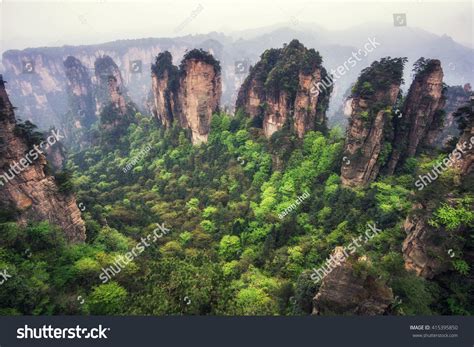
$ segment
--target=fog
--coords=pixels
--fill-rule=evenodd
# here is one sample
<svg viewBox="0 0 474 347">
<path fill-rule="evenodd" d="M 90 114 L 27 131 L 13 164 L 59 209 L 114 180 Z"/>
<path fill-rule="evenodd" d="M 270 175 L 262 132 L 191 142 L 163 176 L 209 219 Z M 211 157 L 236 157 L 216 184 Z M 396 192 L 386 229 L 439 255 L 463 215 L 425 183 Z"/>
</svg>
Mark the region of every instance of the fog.
<svg viewBox="0 0 474 347">
<path fill-rule="evenodd" d="M 473 30 L 472 23 L 473 13 L 472 2 L 450 2 L 444 1 L 430 2 L 413 0 L 393 2 L 383 1 L 364 2 L 352 1 L 326 1 L 238 0 L 211 0 L 113 1 L 109 0 L 73 1 L 57 1 L 53 2 L 6 0 L 1 3 L 1 51 L 31 47 L 71 45 L 99 43 L 119 39 L 127 39 L 149 37 L 172 37 L 216 31 L 238 37 L 247 34 L 240 31 L 277 25 L 298 28 L 311 27 L 330 30 L 341 30 L 370 23 L 393 24 L 393 14 L 398 13 L 406 14 L 407 26 L 420 28 L 439 35 L 446 34 L 465 46 L 473 48 Z"/>
</svg>

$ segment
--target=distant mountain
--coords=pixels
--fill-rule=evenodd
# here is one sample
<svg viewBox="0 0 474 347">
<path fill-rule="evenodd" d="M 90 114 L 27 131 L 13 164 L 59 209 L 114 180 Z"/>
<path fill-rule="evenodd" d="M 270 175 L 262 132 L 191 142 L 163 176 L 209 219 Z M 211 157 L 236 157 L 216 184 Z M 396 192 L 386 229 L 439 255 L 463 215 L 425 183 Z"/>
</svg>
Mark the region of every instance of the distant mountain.
<svg viewBox="0 0 474 347">
<path fill-rule="evenodd" d="M 75 57 L 94 74 L 93 69 L 95 60 L 100 56 L 109 55 L 117 64 L 123 76 L 125 86 L 129 95 L 142 111 L 149 113 L 147 103 L 151 87 L 151 65 L 157 54 L 166 50 L 171 52 L 175 65 L 182 59 L 187 50 L 198 48 L 210 51 L 221 63 L 223 92 L 221 102 L 223 106 L 232 109 L 237 97 L 237 91 L 247 75 L 249 66 L 256 63 L 265 49 L 279 47 L 296 38 L 308 48 L 313 48 L 319 51 L 329 72 L 341 66 L 371 39 L 381 43 L 373 51 L 345 71 L 344 75 L 335 80 L 328 115 L 331 124 L 331 117 L 342 118 L 335 112 L 342 104 L 343 96 L 356 80 L 361 70 L 382 57 L 387 56 L 409 58 L 407 67 L 420 57 L 440 59 L 445 75 L 444 81 L 449 85 L 461 85 L 474 82 L 473 60 L 474 50 L 457 43 L 447 36 L 439 36 L 417 28 L 374 25 L 361 26 L 339 31 L 329 31 L 314 25 L 303 23 L 296 25 L 287 22 L 286 26 L 276 26 L 237 32 L 227 35 L 214 32 L 204 35 L 190 35 L 177 38 L 153 38 L 115 41 L 96 45 L 31 48 L 23 50 L 11 50 L 3 53 L 4 77 L 8 82 L 8 90 L 13 103 L 18 109 L 19 118 L 32 120 L 43 130 L 52 125 L 61 126 L 63 117 L 69 110 L 66 88 L 67 82 L 63 61 L 69 56 Z M 411 70 L 407 68 L 404 74 L 405 82 L 404 91 L 411 80 Z M 134 61 L 141 61 L 141 71 L 133 71 Z M 28 72 L 28 67 L 34 69 Z"/>
</svg>

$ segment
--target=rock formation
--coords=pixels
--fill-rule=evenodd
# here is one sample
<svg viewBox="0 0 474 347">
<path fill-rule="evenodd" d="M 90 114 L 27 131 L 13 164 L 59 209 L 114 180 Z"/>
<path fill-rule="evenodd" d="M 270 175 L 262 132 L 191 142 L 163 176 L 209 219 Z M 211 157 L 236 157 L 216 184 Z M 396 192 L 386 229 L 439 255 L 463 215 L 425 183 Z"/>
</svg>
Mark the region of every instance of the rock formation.
<svg viewBox="0 0 474 347">
<path fill-rule="evenodd" d="M 95 100 L 95 88 L 92 82 L 87 68 L 75 57 L 70 56 L 64 61 L 64 65 L 67 79 L 67 91 L 70 109 L 64 123 L 64 128 L 67 135 L 68 143 L 73 146 L 78 146 L 83 149 L 90 141 L 88 137 L 88 131 L 97 120 Z"/>
<path fill-rule="evenodd" d="M 5 82 L 0 74 L 0 200 L 2 210 L 11 210 L 22 225 L 29 222 L 47 220 L 51 223 L 57 225 L 63 229 L 67 240 L 71 242 L 85 241 L 85 226 L 73 195 L 61 191 L 53 177 L 45 173 L 46 160 L 43 153 L 32 145 L 37 145 L 32 139 L 33 134 L 16 123 L 13 109 L 5 89 Z"/>
<path fill-rule="evenodd" d="M 414 156 L 419 152 L 421 148 L 433 146 L 443 124 L 444 111 L 442 111 L 445 101 L 443 94 L 443 72 L 440 61 L 420 58 L 415 65 L 416 75 L 411 85 L 403 106 L 401 110 L 400 118 L 394 118 L 395 131 L 393 150 L 387 166 L 389 174 L 393 173 L 396 167 L 403 164 L 406 158 Z"/>
<path fill-rule="evenodd" d="M 269 49 L 262 54 L 258 63 L 251 69 L 250 73 L 240 88 L 236 103 L 236 109 L 241 109 L 251 117 L 256 119 L 256 124 L 262 127 L 265 135 L 269 137 L 275 132 L 282 129 L 286 125 L 293 127 L 296 134 L 301 138 L 309 130 L 326 130 L 326 111 L 332 86 L 332 82 L 322 64 L 322 57 L 313 49 L 307 49 L 298 40 L 294 40 L 281 49 Z"/>
<path fill-rule="evenodd" d="M 64 65 L 67 79 L 67 90 L 69 97 L 69 103 L 75 120 L 74 125 L 77 128 L 89 128 L 97 119 L 95 112 L 94 89 L 88 70 L 77 58 L 70 56 L 64 61 Z"/>
<path fill-rule="evenodd" d="M 110 138 L 117 136 L 121 136 L 131 123 L 137 110 L 136 106 L 131 102 L 125 90 L 121 73 L 118 67 L 110 56 L 104 56 L 98 58 L 95 62 L 95 76 L 97 83 L 97 87 L 95 95 L 96 101 L 96 108 L 99 115 L 102 139 L 106 141 Z"/>
<path fill-rule="evenodd" d="M 448 249 L 463 249 L 464 245 L 459 241 L 469 237 L 457 237 L 467 231 L 462 227 L 457 230 L 447 230 L 443 227 L 434 227 L 428 222 L 433 213 L 433 206 L 428 202 L 415 205 L 409 216 L 405 219 L 404 228 L 407 236 L 403 243 L 403 253 L 406 269 L 415 271 L 420 277 L 431 278 L 452 268 Z M 454 185 L 463 184 L 467 186 L 472 185 L 474 160 L 474 117 L 470 105 L 466 105 L 453 113 L 453 117 L 461 124 L 462 133 L 456 146 L 458 155 L 453 155 L 451 167 L 455 169 L 456 175 Z M 449 192 L 443 199 L 449 205 L 455 208 L 456 201 Z M 438 195 L 441 192 L 434 187 Z M 438 182 L 432 182 L 435 186 Z"/>
<path fill-rule="evenodd" d="M 97 82 L 96 104 L 98 113 L 102 112 L 106 106 L 111 105 L 121 115 L 125 115 L 127 103 L 125 99 L 125 94 L 122 76 L 118 67 L 111 57 L 108 56 L 98 57 L 94 64 L 95 68 L 95 75 Z"/>
<path fill-rule="evenodd" d="M 179 88 L 179 71 L 177 67 L 172 64 L 172 55 L 167 51 L 158 55 L 155 63 L 152 67 L 152 92 L 154 104 L 153 113 L 165 127 L 170 127 L 173 122 L 173 115 L 179 113 L 178 108 L 177 92 Z"/>
<path fill-rule="evenodd" d="M 439 147 L 445 146 L 447 142 L 453 138 L 458 136 L 459 130 L 456 122 L 453 116 L 456 111 L 461 107 L 469 103 L 470 96 L 474 95 L 470 84 L 468 83 L 463 86 L 448 86 L 445 93 L 446 102 L 445 103 L 444 110 L 446 114 L 443 126 L 440 133 L 437 137 L 435 143 Z"/>
<path fill-rule="evenodd" d="M 388 155 L 391 148 L 392 134 L 391 120 L 393 115 L 392 109 L 395 105 L 399 94 L 405 60 L 401 58 L 384 58 L 379 61 L 375 62 L 369 67 L 363 70 L 353 89 L 353 93 L 351 97 L 351 117 L 348 124 L 344 156 L 348 159 L 347 163 L 341 167 L 341 179 L 343 184 L 347 186 L 354 186 L 363 185 L 376 178 Z"/>
<path fill-rule="evenodd" d="M 165 127 L 169 127 L 175 120 L 182 127 L 191 130 L 193 144 L 198 144 L 207 141 L 212 114 L 219 111 L 219 106 L 222 90 L 220 70 L 220 64 L 209 53 L 195 49 L 187 53 L 181 63 L 179 69 L 172 65 L 172 58 L 169 52 L 160 53 L 152 67 L 152 83 L 155 107 L 155 115 Z"/>
<path fill-rule="evenodd" d="M 377 279 L 369 275 L 356 275 L 352 263 L 355 262 L 368 262 L 368 260 L 363 258 L 359 259 L 345 259 L 322 279 L 322 283 L 318 292 L 313 300 L 313 314 L 318 315 L 381 315 L 386 311 L 394 300 L 392 290 Z M 338 253 L 342 253 L 342 247 L 337 247 L 334 253 L 334 259 L 341 259 L 344 257 L 338 257 Z"/>
<path fill-rule="evenodd" d="M 461 157 L 453 157 L 454 161 L 453 165 L 458 171 L 462 178 L 468 177 L 472 178 L 474 158 L 474 96 L 471 96 L 470 104 L 468 103 L 461 107 L 455 112 L 453 112 L 453 117 L 456 121 L 461 132 L 456 148 L 463 153 Z"/>
<path fill-rule="evenodd" d="M 428 215 L 425 207 L 421 205 L 417 205 L 418 213 L 413 213 L 405 220 L 404 227 L 407 236 L 403 243 L 402 250 L 406 269 L 414 272 L 419 276 L 426 278 L 432 278 L 436 275 L 450 269 L 449 257 L 446 246 L 447 241 L 447 232 L 443 230 L 443 232 L 436 228 L 430 226 L 427 221 L 426 215 Z"/>
</svg>

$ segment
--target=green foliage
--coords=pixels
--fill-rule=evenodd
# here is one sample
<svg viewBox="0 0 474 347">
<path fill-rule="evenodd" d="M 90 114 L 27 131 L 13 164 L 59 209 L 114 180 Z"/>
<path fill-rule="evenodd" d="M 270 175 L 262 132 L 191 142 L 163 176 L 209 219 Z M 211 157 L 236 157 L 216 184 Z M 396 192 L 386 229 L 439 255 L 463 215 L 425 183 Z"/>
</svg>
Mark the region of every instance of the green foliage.
<svg viewBox="0 0 474 347">
<path fill-rule="evenodd" d="M 115 315 L 123 312 L 124 308 L 125 300 L 127 296 L 127 291 L 117 283 L 111 282 L 112 283 L 103 284 L 98 286 L 94 288 L 92 292 L 87 299 L 87 305 L 89 310 L 91 314 L 98 315 Z"/>
<path fill-rule="evenodd" d="M 364 98 L 370 98 L 376 91 L 383 90 L 387 90 L 393 84 L 400 84 L 403 80 L 403 71 L 404 65 L 407 61 L 407 58 L 396 58 L 386 57 L 374 62 L 367 68 L 363 69 L 357 81 L 352 90 L 353 96 L 358 96 Z"/>
<path fill-rule="evenodd" d="M 442 226 L 446 228 L 449 231 L 453 231 L 461 227 L 462 225 L 467 226 L 472 226 L 474 219 L 474 213 L 471 209 L 472 200 L 469 197 L 458 202 L 455 206 L 451 206 L 445 203 L 433 213 L 433 218 L 429 221 L 430 225 L 438 228 Z"/>
<path fill-rule="evenodd" d="M 229 260 L 236 258 L 241 252 L 241 248 L 240 241 L 239 237 L 232 235 L 224 235 L 220 242 L 219 247 L 219 255 L 224 258 L 222 259 Z"/>
<path fill-rule="evenodd" d="M 180 65 L 180 73 L 184 75 L 186 70 L 185 67 L 188 60 L 195 60 L 204 62 L 209 65 L 213 66 L 214 70 L 216 74 L 220 74 L 221 68 L 219 61 L 216 60 L 213 56 L 213 55 L 201 49 L 195 49 L 188 51 L 184 56 L 182 61 Z"/>
<path fill-rule="evenodd" d="M 413 194 L 414 178 L 431 165 L 432 156 L 409 158 L 400 174 L 380 178 L 366 187 L 351 189 L 341 185 L 340 173 L 343 139 L 339 130 L 326 133 L 311 131 L 298 141 L 282 131 L 269 141 L 258 134 L 241 112 L 234 117 L 223 113 L 213 115 L 208 142 L 194 147 L 186 131 L 175 126 L 164 130 L 148 117 L 136 113 L 134 122 L 124 129 L 121 138 L 106 146 L 100 145 L 72 154 L 68 166 L 73 178 L 66 179 L 77 187 L 77 197 L 87 208 L 82 214 L 87 226 L 87 241 L 83 244 L 65 244 L 63 231 L 47 223 L 35 223 L 22 227 L 13 222 L 16 212 L 6 206 L 0 220 L 0 269 L 5 268 L 15 276 L 0 287 L 0 314 L 34 314 L 233 315 L 306 315 L 312 312 L 312 300 L 319 288 L 310 277 L 310 269 L 322 264 L 336 246 L 347 245 L 364 232 L 369 222 L 375 222 L 382 231 L 357 251 L 357 255 L 365 255 L 368 261 L 355 264 L 358 276 L 381 278 L 403 302 L 393 311 L 397 314 L 472 314 L 473 310 L 469 297 L 469 263 L 461 258 L 453 261 L 454 271 L 445 272 L 446 282 L 437 284 L 440 279 L 426 280 L 406 272 L 401 247 L 406 234 L 402 226 L 415 200 L 420 199 L 434 210 L 432 223 L 449 231 L 450 237 L 468 244 L 469 238 L 457 232 L 469 229 L 473 222 L 469 185 L 453 187 L 453 175 L 447 174 L 433 183 L 434 191 L 425 196 Z M 106 283 L 101 283 L 100 274 L 143 240 L 148 243 L 145 249 Z M 269 50 L 262 55 L 266 65 L 252 71 L 265 79 L 280 59 L 281 50 Z M 135 171 L 124 174 L 123 167 L 147 145 L 151 149 Z M 154 241 L 146 238 L 155 232 L 158 222 L 171 230 Z M 384 144 L 378 160 L 385 162 L 389 146 Z M 321 63 L 315 54 L 307 52 L 310 65 Z M 285 51 L 300 54 L 299 45 L 293 44 Z M 453 192 L 448 203 L 440 197 L 447 191 Z M 292 70 L 293 66 L 289 63 L 278 67 Z M 82 306 L 77 299 L 79 295 L 86 300 Z M 291 211 L 283 217 L 278 216 L 291 207 Z M 284 158 L 283 163 L 276 163 L 275 157 Z M 376 90 L 377 83 L 367 80 Z"/>
</svg>

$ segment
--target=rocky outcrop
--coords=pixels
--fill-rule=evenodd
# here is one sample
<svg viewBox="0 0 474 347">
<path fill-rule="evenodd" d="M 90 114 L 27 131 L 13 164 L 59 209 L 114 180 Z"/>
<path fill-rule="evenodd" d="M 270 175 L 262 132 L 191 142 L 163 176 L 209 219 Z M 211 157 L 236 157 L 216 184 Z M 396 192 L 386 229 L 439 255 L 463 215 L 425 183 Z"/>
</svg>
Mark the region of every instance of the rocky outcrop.
<svg viewBox="0 0 474 347">
<path fill-rule="evenodd" d="M 56 172 L 60 172 L 64 170 L 66 162 L 66 151 L 64 145 L 60 142 L 56 142 L 55 144 L 47 148 L 45 152 L 46 154 L 46 158 L 49 164 L 55 173 Z"/>
<path fill-rule="evenodd" d="M 46 159 L 42 152 L 33 140 L 34 135 L 24 127 L 20 127 L 15 120 L 14 111 L 5 89 L 5 82 L 0 74 L 0 202 L 2 210 L 10 210 L 21 224 L 25 224 L 29 222 L 46 220 L 53 224 L 57 225 L 63 229 L 67 240 L 71 242 L 85 241 L 85 226 L 73 195 L 62 191 L 53 177 L 45 173 Z"/>
<path fill-rule="evenodd" d="M 424 60 L 422 57 L 415 65 L 416 75 L 411 85 L 403 106 L 401 110 L 400 118 L 394 118 L 395 132 L 393 150 L 387 166 L 389 174 L 393 173 L 397 166 L 402 165 L 406 158 L 414 156 L 424 147 L 432 147 L 441 130 L 444 119 L 444 111 L 442 111 L 445 103 L 445 98 L 443 94 L 443 71 L 439 60 L 432 59 Z"/>
<path fill-rule="evenodd" d="M 152 84 L 153 106 L 153 113 L 164 127 L 170 127 L 173 122 L 175 113 L 179 113 L 177 96 L 179 87 L 179 72 L 177 67 L 173 65 L 171 53 L 167 51 L 157 55 L 155 63 L 152 67 Z"/>
<path fill-rule="evenodd" d="M 137 108 L 130 100 L 126 92 L 120 70 L 113 60 L 108 56 L 104 56 L 98 58 L 95 62 L 95 78 L 97 82 L 97 86 L 95 96 L 97 113 L 99 114 L 102 142 L 105 143 L 110 139 L 122 135 L 133 121 Z"/>
<path fill-rule="evenodd" d="M 468 83 L 463 86 L 448 86 L 445 93 L 445 97 L 446 101 L 445 103 L 444 110 L 446 114 L 443 126 L 440 133 L 437 137 L 435 141 L 436 146 L 441 147 L 445 145 L 453 138 L 458 136 L 459 132 L 458 126 L 453 115 L 459 108 L 469 103 L 470 96 L 474 95 L 470 84 Z"/>
<path fill-rule="evenodd" d="M 460 156 L 453 156 L 453 167 L 457 169 L 459 175 L 463 178 L 472 176 L 474 164 L 474 113 L 473 111 L 474 99 L 471 99 L 471 103 L 459 108 L 453 115 L 460 127 L 461 133 L 456 148 L 463 154 Z"/>
<path fill-rule="evenodd" d="M 69 56 L 64 62 L 64 66 L 67 79 L 67 91 L 70 109 L 67 114 L 64 120 L 64 124 L 63 128 L 67 134 L 68 144 L 73 147 L 84 148 L 90 144 L 89 131 L 93 123 L 97 122 L 95 99 L 95 87 L 92 82 L 88 69 L 75 57 Z"/>
<path fill-rule="evenodd" d="M 392 108 L 396 103 L 399 94 L 403 71 L 404 59 L 398 58 L 384 58 L 379 62 L 375 62 L 369 67 L 363 70 L 353 90 L 350 103 L 351 116 L 348 124 L 344 154 L 347 159 L 347 165 L 343 165 L 341 169 L 341 181 L 346 186 L 353 186 L 364 185 L 376 178 L 388 155 L 391 148 L 392 134 L 391 120 L 393 116 Z"/>
<path fill-rule="evenodd" d="M 386 311 L 394 300 L 392 290 L 377 279 L 369 275 L 357 274 L 354 269 L 353 262 L 361 262 L 370 263 L 366 258 L 355 259 L 351 258 L 347 259 L 343 258 L 343 252 L 342 247 L 337 247 L 334 253 L 333 259 L 344 259 L 333 270 L 322 279 L 322 283 L 318 292 L 313 300 L 313 314 L 318 315 L 381 315 Z"/>
<path fill-rule="evenodd" d="M 175 121 L 182 127 L 191 130 L 193 144 L 198 144 L 207 141 L 212 114 L 219 111 L 219 106 L 222 88 L 219 62 L 209 53 L 197 49 L 188 52 L 184 57 L 178 70 L 172 63 L 172 58 L 169 52 L 162 53 L 157 58 L 155 63 L 152 67 L 152 84 L 155 108 L 154 112 L 156 116 L 164 126 L 168 127 Z"/>
<path fill-rule="evenodd" d="M 286 124 L 293 128 L 298 137 L 303 137 L 306 132 L 312 130 L 326 130 L 326 111 L 333 82 L 328 81 L 328 74 L 322 65 L 322 57 L 313 49 L 307 49 L 298 40 L 294 40 L 281 49 L 271 49 L 266 51 L 261 55 L 260 60 L 251 70 L 239 91 L 236 103 L 236 109 L 241 109 L 251 117 L 257 120 L 256 124 L 261 125 L 265 134 L 268 138 L 274 133 L 282 129 Z"/>
<path fill-rule="evenodd" d="M 428 224 L 426 218 L 426 207 L 419 205 L 414 207 L 420 211 L 425 211 L 421 214 L 412 214 L 405 220 L 404 227 L 407 236 L 403 243 L 402 250 L 405 263 L 405 268 L 410 271 L 414 271 L 417 275 L 426 278 L 432 278 L 436 275 L 449 269 L 449 258 L 446 247 L 447 237 L 447 232 L 442 233 Z"/>
<path fill-rule="evenodd" d="M 470 229 L 461 226 L 453 230 L 447 230 L 441 225 L 430 223 L 429 219 L 433 214 L 434 206 L 430 206 L 431 199 L 423 203 L 419 203 L 414 206 L 412 211 L 405 221 L 404 228 L 407 235 L 402 248 L 406 269 L 414 271 L 419 276 L 430 279 L 446 271 L 451 269 L 450 256 L 455 256 L 452 249 L 464 249 L 463 240 L 467 239 L 469 235 L 462 235 Z M 455 169 L 456 174 L 453 184 L 458 185 L 463 184 L 467 187 L 472 186 L 474 157 L 474 119 L 471 106 L 467 104 L 454 112 L 453 117 L 460 123 L 462 131 L 455 150 L 457 155 L 448 156 L 452 162 L 450 166 Z M 449 193 L 441 200 L 453 208 L 459 208 L 457 199 L 453 193 Z M 437 184 L 436 181 L 430 184 Z"/>
<path fill-rule="evenodd" d="M 69 103 L 74 119 L 74 128 L 89 128 L 97 120 L 94 97 L 94 88 L 87 68 L 75 57 L 69 56 L 64 62 L 65 71 L 67 79 L 67 90 L 69 98 Z"/>
<path fill-rule="evenodd" d="M 111 57 L 108 56 L 98 57 L 94 64 L 95 68 L 95 75 L 97 83 L 96 104 L 96 109 L 99 114 L 103 111 L 106 106 L 110 105 L 121 115 L 125 115 L 127 108 L 127 103 L 125 99 L 125 92 L 121 73 L 118 67 Z"/>
</svg>

